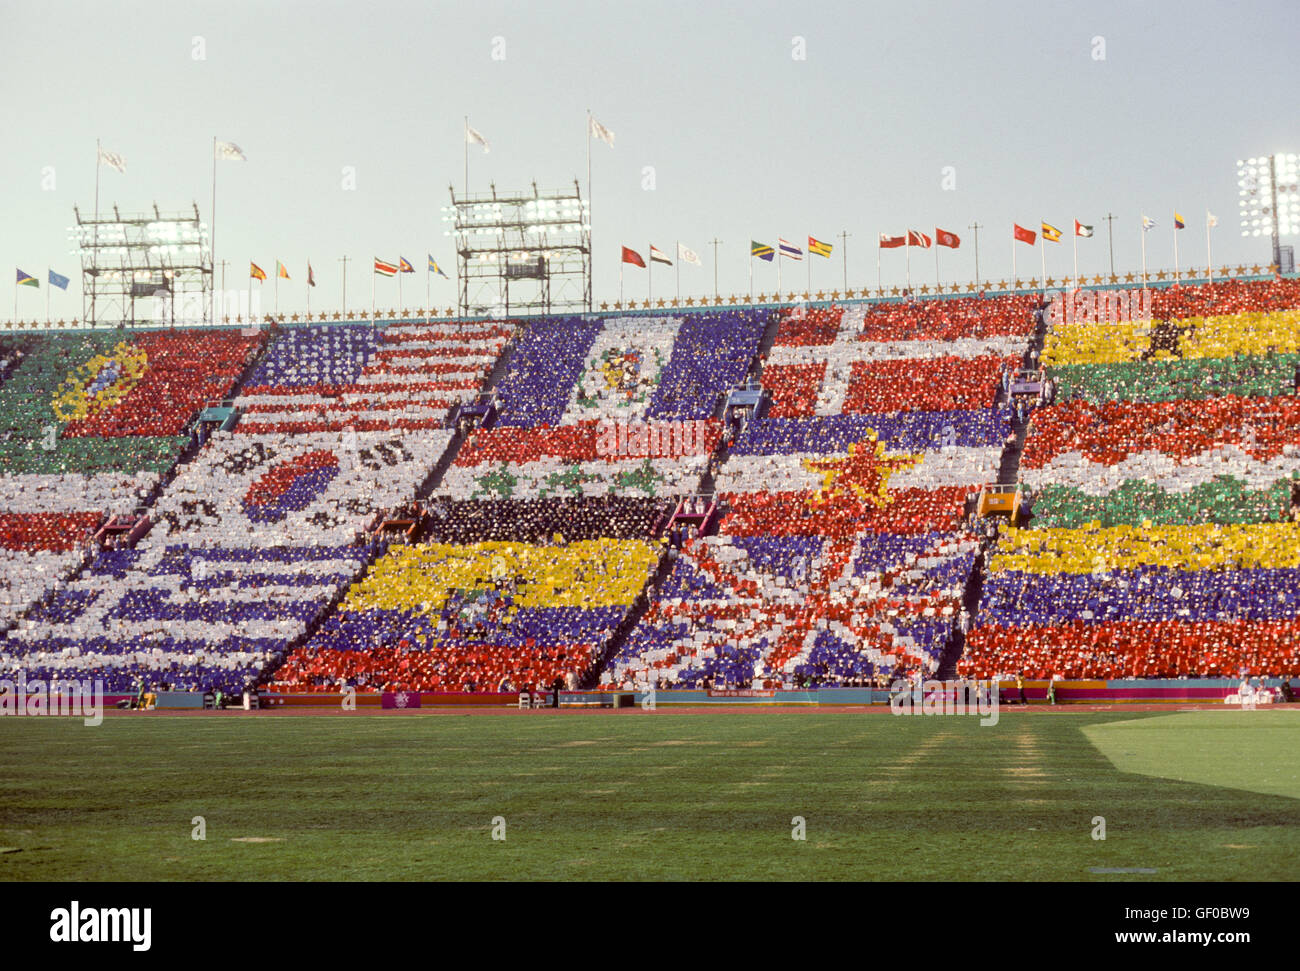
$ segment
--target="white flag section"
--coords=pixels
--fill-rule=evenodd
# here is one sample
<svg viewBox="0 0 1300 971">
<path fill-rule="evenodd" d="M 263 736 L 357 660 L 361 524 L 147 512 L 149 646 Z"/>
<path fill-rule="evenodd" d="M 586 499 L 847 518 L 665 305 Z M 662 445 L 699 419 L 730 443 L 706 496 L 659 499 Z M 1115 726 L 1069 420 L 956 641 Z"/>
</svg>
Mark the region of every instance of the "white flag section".
<svg viewBox="0 0 1300 971">
<path fill-rule="evenodd" d="M 646 318 L 615 318 L 606 320 L 603 330 L 597 335 L 585 360 L 581 374 L 573 389 L 561 424 L 610 419 L 628 421 L 642 420 L 649 408 L 663 372 L 669 363 L 682 320 L 675 317 Z"/>
<path fill-rule="evenodd" d="M 589 115 L 589 132 L 591 136 L 603 141 L 611 147 L 614 147 L 615 137 L 614 133 L 601 124 L 593 117 Z"/>
<path fill-rule="evenodd" d="M 679 243 L 677 246 L 678 257 L 682 262 L 689 263 L 698 266 L 702 265 L 700 258 L 693 250 Z"/>
<path fill-rule="evenodd" d="M 246 157 L 240 148 L 235 143 L 218 140 L 215 145 L 215 157 L 220 160 L 241 161 L 246 161 Z"/>
<path fill-rule="evenodd" d="M 482 134 L 472 127 L 466 124 L 466 142 L 470 144 L 477 144 L 481 145 L 486 153 L 490 151 L 489 144 Z"/>
<path fill-rule="evenodd" d="M 1207 210 L 1206 218 L 1208 227 L 1215 227 L 1218 223 L 1217 217 L 1212 213 Z"/>
<path fill-rule="evenodd" d="M 662 251 L 658 250 L 655 246 L 651 245 L 649 254 L 652 261 L 662 263 L 668 265 L 672 265 L 671 260 Z"/>
<path fill-rule="evenodd" d="M 100 149 L 99 152 L 99 161 L 122 173 L 126 173 L 126 165 L 124 157 L 120 154 Z"/>
<path fill-rule="evenodd" d="M 1156 225 L 1155 221 L 1144 215 L 1142 215 L 1142 228 L 1145 232 Z"/>
</svg>

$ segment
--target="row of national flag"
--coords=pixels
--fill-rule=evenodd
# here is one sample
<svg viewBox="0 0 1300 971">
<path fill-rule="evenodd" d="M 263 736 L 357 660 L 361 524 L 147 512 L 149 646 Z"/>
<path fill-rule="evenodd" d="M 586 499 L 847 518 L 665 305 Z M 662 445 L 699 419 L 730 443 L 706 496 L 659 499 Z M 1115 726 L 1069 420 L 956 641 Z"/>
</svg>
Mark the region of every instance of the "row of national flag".
<svg viewBox="0 0 1300 971">
<path fill-rule="evenodd" d="M 1013 239 L 1031 245 L 1035 245 L 1038 233 L 1013 222 Z M 1044 241 L 1060 242 L 1063 234 L 1062 230 L 1044 221 L 1039 228 Z M 1074 236 L 1088 238 L 1094 236 L 1094 226 L 1081 223 L 1077 218 L 1074 222 Z M 1186 221 L 1180 213 L 1174 212 L 1173 222 L 1175 230 L 1186 229 Z M 1142 230 L 1146 232 L 1157 225 L 1156 221 L 1143 214 L 1141 218 L 1142 222 Z M 1217 217 L 1207 210 L 1206 215 L 1206 228 L 1212 228 L 1218 225 Z M 883 234 L 881 246 L 886 246 Z M 891 245 L 903 245 L 899 242 Z"/>
<path fill-rule="evenodd" d="M 415 273 L 413 265 L 403 257 L 399 257 L 399 262 L 395 264 L 380 258 L 374 259 L 374 274 L 391 277 L 399 273 Z M 267 278 L 266 272 L 254 262 L 250 262 L 250 278 L 265 282 Z M 428 271 L 448 278 L 431 254 L 428 258 Z M 287 267 L 283 263 L 277 260 L 276 265 L 276 277 L 291 280 Z M 312 266 L 308 262 L 308 285 L 315 287 L 316 283 Z M 19 284 L 24 283 L 24 274 L 19 270 Z M 63 285 L 66 289 L 66 278 L 59 278 L 65 280 Z"/>
<path fill-rule="evenodd" d="M 750 255 L 771 263 L 778 251 L 781 256 L 800 262 L 804 256 L 804 251 L 796 245 L 779 237 L 777 250 L 766 244 L 751 240 L 751 250 Z M 815 237 L 807 236 L 807 251 L 809 255 L 818 255 L 825 258 L 829 258 L 834 248 L 832 244 L 819 240 Z"/>
<path fill-rule="evenodd" d="M 897 248 L 906 246 L 910 247 L 929 248 L 935 245 L 958 249 L 962 240 L 954 233 L 935 227 L 934 237 L 917 231 L 908 231 L 906 235 L 890 236 L 884 233 L 880 233 L 879 248 Z"/>
<path fill-rule="evenodd" d="M 702 267 L 702 262 L 697 253 L 679 242 L 677 246 L 677 259 L 682 262 Z M 627 246 L 621 246 L 621 262 L 645 268 L 646 264 L 639 252 Z M 674 263 L 667 255 L 652 244 L 649 247 L 649 258 L 652 263 L 659 263 L 670 266 Z"/>
<path fill-rule="evenodd" d="M 48 284 L 66 291 L 71 279 L 49 269 L 48 274 Z M 17 268 L 16 285 L 39 288 L 39 279 Z"/>
</svg>

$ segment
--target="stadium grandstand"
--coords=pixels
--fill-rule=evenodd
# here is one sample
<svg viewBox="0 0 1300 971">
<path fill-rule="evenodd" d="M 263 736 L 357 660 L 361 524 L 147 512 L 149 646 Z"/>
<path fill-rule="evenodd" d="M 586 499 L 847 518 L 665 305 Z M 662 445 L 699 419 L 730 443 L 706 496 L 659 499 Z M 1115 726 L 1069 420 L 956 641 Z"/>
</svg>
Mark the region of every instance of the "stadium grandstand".
<svg viewBox="0 0 1300 971">
<path fill-rule="evenodd" d="M 561 683 L 571 690 L 720 689 L 757 690 L 887 685 L 897 676 L 1066 679 L 1289 677 L 1300 669 L 1300 280 L 1268 277 L 1158 286 L 1105 312 L 1100 290 L 1002 293 L 507 319 L 403 319 L 225 328 L 47 332 L 0 337 L 0 668 L 32 678 L 103 678 L 107 689 L 307 695 L 359 691 L 506 695 Z"/>
</svg>

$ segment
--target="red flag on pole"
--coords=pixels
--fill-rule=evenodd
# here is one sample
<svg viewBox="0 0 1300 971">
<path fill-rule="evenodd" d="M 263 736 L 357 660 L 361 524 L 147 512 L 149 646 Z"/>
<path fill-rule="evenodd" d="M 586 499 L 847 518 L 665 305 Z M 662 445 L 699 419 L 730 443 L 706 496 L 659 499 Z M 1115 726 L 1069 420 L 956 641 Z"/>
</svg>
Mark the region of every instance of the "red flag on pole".
<svg viewBox="0 0 1300 971">
<path fill-rule="evenodd" d="M 925 234 L 913 231 L 908 231 L 908 246 L 913 246 L 923 248 L 930 248 L 932 241 L 930 237 Z"/>
<path fill-rule="evenodd" d="M 1014 230 L 1014 238 L 1019 241 L 1032 245 L 1036 243 L 1037 234 L 1033 231 L 1021 227 L 1017 224 L 1013 224 Z"/>
<path fill-rule="evenodd" d="M 623 245 L 622 250 L 622 262 L 632 264 L 645 269 L 645 263 L 639 254 L 635 251 Z"/>
<path fill-rule="evenodd" d="M 952 248 L 958 248 L 960 245 L 960 238 L 955 234 L 935 227 L 935 241 L 936 245 Z"/>
<path fill-rule="evenodd" d="M 906 242 L 906 236 L 900 236 L 890 237 L 880 233 L 879 248 L 896 248 L 904 246 Z"/>
</svg>

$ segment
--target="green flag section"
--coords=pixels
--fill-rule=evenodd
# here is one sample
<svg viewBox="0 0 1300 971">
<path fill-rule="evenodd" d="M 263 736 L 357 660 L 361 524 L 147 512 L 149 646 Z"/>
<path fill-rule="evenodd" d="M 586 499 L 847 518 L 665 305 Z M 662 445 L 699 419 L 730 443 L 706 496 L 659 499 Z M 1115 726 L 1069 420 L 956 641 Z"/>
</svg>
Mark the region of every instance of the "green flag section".
<svg viewBox="0 0 1300 971">
<path fill-rule="evenodd" d="M 207 400 L 225 395 L 262 338 L 233 332 L 168 331 L 125 334 L 120 332 L 50 335 L 36 340 L 0 390 L 0 424 L 7 434 L 0 438 L 0 466 L 5 474 L 45 474 L 117 472 L 164 472 L 189 439 L 188 425 Z"/>
<path fill-rule="evenodd" d="M 1291 478 L 1283 478 L 1266 487 L 1253 489 L 1242 480 L 1224 475 L 1186 490 L 1171 490 L 1145 480 L 1129 479 L 1109 493 L 1094 495 L 1074 487 L 1047 484 L 1041 488 L 1033 504 L 1034 526 L 1044 528 L 1078 528 L 1095 521 L 1103 528 L 1121 525 L 1140 526 L 1145 522 L 1162 525 L 1205 522 L 1224 524 L 1241 524 L 1281 522 L 1290 518 L 1294 487 L 1300 484 L 1300 474 L 1293 473 Z"/>
<path fill-rule="evenodd" d="M 1135 361 L 1105 364 L 1077 364 L 1052 367 L 1048 373 L 1057 383 L 1058 400 L 1081 399 L 1096 403 L 1112 400 L 1159 402 L 1178 400 L 1202 400 L 1217 396 L 1268 397 L 1290 394 L 1294 391 L 1296 371 L 1300 366 L 1300 354 L 1265 354 L 1221 359 L 1199 358 Z"/>
<path fill-rule="evenodd" d="M 1300 711 L 1289 710 L 1227 711 L 1196 711 L 1082 727 L 1083 734 L 1120 772 L 1300 799 L 1300 762 L 1295 758 L 1294 743 L 1300 728 Z"/>
</svg>

